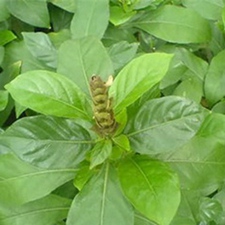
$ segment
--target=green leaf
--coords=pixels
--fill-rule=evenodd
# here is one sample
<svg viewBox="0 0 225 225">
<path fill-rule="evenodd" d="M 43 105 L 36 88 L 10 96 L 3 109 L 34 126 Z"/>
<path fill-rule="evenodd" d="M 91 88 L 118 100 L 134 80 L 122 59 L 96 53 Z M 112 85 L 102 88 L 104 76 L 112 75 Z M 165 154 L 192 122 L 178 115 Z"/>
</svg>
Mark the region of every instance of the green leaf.
<svg viewBox="0 0 225 225">
<path fill-rule="evenodd" d="M 15 122 L 12 126 L 8 128 L 0 138 L 0 142 L 8 146 L 23 160 L 39 167 L 46 168 L 75 168 L 79 163 L 85 159 L 86 152 L 91 149 L 91 143 L 90 136 L 87 131 L 75 122 L 73 120 L 42 116 L 36 116 L 21 119 Z"/>
<path fill-rule="evenodd" d="M 47 66 L 52 68 L 56 68 L 57 64 L 57 52 L 53 45 L 52 44 L 47 34 L 39 32 L 40 33 L 27 32 L 23 32 L 22 34 L 24 38 L 25 43 L 28 49 L 33 56 L 37 59 L 42 62 Z"/>
<path fill-rule="evenodd" d="M 112 144 L 111 140 L 109 140 L 105 139 L 101 141 L 96 143 L 94 147 L 91 151 L 90 156 L 90 169 L 92 169 L 96 166 L 103 163 L 110 155 L 112 151 Z"/>
<path fill-rule="evenodd" d="M 224 84 L 225 86 L 225 69 L 224 64 L 225 50 L 223 51 L 222 51 L 217 55 L 213 58 L 210 64 L 208 72 L 206 75 L 205 82 L 205 94 L 207 101 L 211 107 L 213 105 L 224 97 L 225 93 Z"/>
<path fill-rule="evenodd" d="M 76 1 L 72 0 L 49 0 L 51 3 L 63 9 L 68 11 L 69 12 L 74 13 L 76 9 Z"/>
<path fill-rule="evenodd" d="M 78 86 L 70 80 L 63 76 L 49 71 L 40 70 L 36 70 L 25 73 L 21 75 L 5 86 L 5 87 L 16 101 L 23 106 L 30 108 L 35 111 L 48 115 L 52 115 L 61 117 L 76 118 L 83 118 L 85 119 L 89 118 L 85 109 L 87 102 L 84 94 L 80 90 Z"/>
<path fill-rule="evenodd" d="M 6 154 L 0 156 L 0 193 L 1 191 L 0 200 L 1 204 L 8 206 L 13 206 L 23 204 L 43 197 L 51 193 L 54 189 L 72 179 L 75 175 L 76 170 L 67 168 L 68 169 L 41 169 L 30 165 L 26 163 L 21 161 L 12 154 Z"/>
<path fill-rule="evenodd" d="M 5 216 L 0 216 L 0 221 L 1 225 L 10 225 L 14 224 L 21 225 L 27 224 L 28 222 L 33 225 L 53 224 L 60 220 L 62 220 L 66 218 L 71 202 L 70 200 L 54 195 L 50 195 L 41 199 L 25 204 L 21 206 L 15 206 L 10 209 L 4 209 L 4 211 L 8 211 L 3 215 Z M 1 213 L 1 208 L 0 210 L 0 215 Z"/>
<path fill-rule="evenodd" d="M 135 221 L 134 225 L 157 225 L 157 224 L 151 221 L 139 213 L 136 212 L 135 217 Z"/>
<path fill-rule="evenodd" d="M 163 152 L 174 150 L 179 147 L 183 145 L 195 135 L 200 127 L 206 115 L 206 111 L 202 107 L 195 103 L 187 99 L 179 97 L 172 96 L 168 96 L 163 98 L 155 99 L 149 101 L 144 104 L 139 110 L 135 117 L 132 121 L 129 121 L 133 124 L 128 126 L 129 131 L 126 130 L 127 135 L 130 140 L 131 144 L 131 148 L 138 152 L 142 154 L 157 154 Z"/>
<path fill-rule="evenodd" d="M 118 169 L 119 173 L 119 178 L 124 192 L 127 197 L 138 211 L 139 211 L 151 220 L 160 224 L 161 225 L 169 225 L 176 212 L 180 202 L 180 194 L 178 178 L 176 174 L 164 163 L 159 161 L 153 160 L 146 156 L 141 156 L 136 155 L 131 158 L 128 158 L 122 161 Z"/>
<path fill-rule="evenodd" d="M 208 21 L 204 19 L 198 14 L 193 10 L 181 7 L 169 5 L 167 5 L 150 13 L 146 13 L 146 15 L 141 17 L 136 21 L 131 24 L 147 32 L 152 35 L 169 42 L 185 44 L 190 43 L 200 43 L 209 41 L 211 38 L 211 30 Z"/>
<path fill-rule="evenodd" d="M 8 92 L 6 91 L 0 90 L 0 111 L 4 110 L 7 105 L 8 101 Z"/>
<path fill-rule="evenodd" d="M 186 7 L 194 10 L 200 14 L 203 17 L 210 20 L 218 20 L 221 18 L 221 14 L 224 7 L 225 6 L 223 0 L 216 0 L 212 1 L 204 0 L 197 0 L 199 1 L 193 0 L 182 0 L 182 4 Z"/>
<path fill-rule="evenodd" d="M 0 66 L 4 58 L 5 50 L 3 46 L 0 46 Z"/>
<path fill-rule="evenodd" d="M 129 140 L 126 135 L 122 134 L 113 138 L 113 142 L 118 146 L 127 151 L 128 151 L 132 150 L 130 148 L 130 144 Z"/>
<path fill-rule="evenodd" d="M 64 75 L 68 77 L 76 83 L 85 93 L 89 95 L 89 85 L 90 77 L 94 74 L 100 75 L 103 80 L 107 80 L 108 76 L 113 74 L 113 68 L 112 63 L 108 55 L 106 50 L 102 44 L 99 40 L 93 37 L 88 37 L 77 40 L 70 40 L 63 43 L 59 50 L 58 67 L 57 72 Z"/>
<path fill-rule="evenodd" d="M 2 46 L 10 42 L 15 39 L 16 39 L 16 36 L 13 34 L 14 33 L 8 30 L 2 30 L 4 31 L 0 31 L 0 46 Z"/>
<path fill-rule="evenodd" d="M 119 112 L 128 106 L 136 100 L 148 90 L 150 89 L 163 78 L 168 68 L 172 55 L 163 53 L 151 53 L 149 54 L 145 54 L 131 61 L 128 65 L 123 68 L 117 76 L 109 90 L 109 96 L 113 97 L 114 109 L 117 114 Z"/>
<path fill-rule="evenodd" d="M 110 6 L 110 21 L 113 25 L 118 26 L 126 22 L 133 17 L 136 13 L 135 11 L 127 11 L 127 12 L 121 7 L 116 6 L 112 6 L 111 8 Z"/>
<path fill-rule="evenodd" d="M 6 2 L 8 10 L 12 15 L 25 22 L 34 26 L 40 27 L 44 27 L 49 28 L 49 17 L 46 0 L 31 1 L 23 0 L 7 0 Z"/>
<path fill-rule="evenodd" d="M 115 171 L 107 163 L 99 173 L 92 177 L 91 179 L 84 187 L 81 191 L 75 198 L 72 204 L 69 212 L 67 221 L 67 225 L 73 225 L 75 220 L 77 224 L 88 225 L 98 225 L 102 224 L 113 225 L 118 224 L 125 225 L 129 225 L 133 224 L 133 209 L 124 197 L 121 191 Z"/>
<path fill-rule="evenodd" d="M 93 0 L 88 2 L 81 0 L 77 0 L 76 3 L 76 10 L 75 14 L 71 23 L 71 31 L 74 39 L 75 38 L 83 38 L 89 36 L 94 36 L 100 39 L 101 39 L 108 25 L 109 15 L 109 1 L 107 0 Z M 88 12 L 87 9 L 87 5 L 88 7 Z"/>
<path fill-rule="evenodd" d="M 113 63 L 114 67 L 115 70 L 119 69 L 122 67 L 132 59 L 133 59 L 135 55 L 138 48 L 138 43 L 131 43 L 131 44 L 126 41 L 121 41 L 109 47 L 108 51 L 109 55 L 110 56 Z"/>
<path fill-rule="evenodd" d="M 216 114 L 212 113 L 207 116 L 201 127 L 195 137 L 194 137 L 185 145 L 172 153 L 162 154 L 160 158 L 165 161 L 169 163 L 174 170 L 178 173 L 180 179 L 181 185 L 184 190 L 192 190 L 206 196 L 217 190 L 220 186 L 224 179 L 224 172 L 225 162 L 224 147 L 225 143 L 224 139 L 225 131 L 225 116 L 220 114 Z"/>
<path fill-rule="evenodd" d="M 7 9 L 6 4 L 7 0 L 1 0 L 0 3 L 0 13 L 1 11 L 0 16 L 0 22 L 6 20 L 10 15 Z"/>
</svg>

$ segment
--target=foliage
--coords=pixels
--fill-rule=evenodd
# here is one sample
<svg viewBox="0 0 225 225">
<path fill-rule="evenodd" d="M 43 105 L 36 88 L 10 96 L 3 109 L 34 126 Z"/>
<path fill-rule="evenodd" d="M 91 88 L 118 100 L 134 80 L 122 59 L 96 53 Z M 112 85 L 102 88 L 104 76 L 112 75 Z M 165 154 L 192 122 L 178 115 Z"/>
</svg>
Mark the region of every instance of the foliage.
<svg viewBox="0 0 225 225">
<path fill-rule="evenodd" d="M 225 115 L 225 68 L 224 64 L 225 52 L 224 26 L 225 22 L 224 0 L 95 0 L 0 0 L 0 176 L 0 225 L 71 225 L 75 224 L 82 225 L 166 225 L 225 224 L 225 174 Z"/>
</svg>

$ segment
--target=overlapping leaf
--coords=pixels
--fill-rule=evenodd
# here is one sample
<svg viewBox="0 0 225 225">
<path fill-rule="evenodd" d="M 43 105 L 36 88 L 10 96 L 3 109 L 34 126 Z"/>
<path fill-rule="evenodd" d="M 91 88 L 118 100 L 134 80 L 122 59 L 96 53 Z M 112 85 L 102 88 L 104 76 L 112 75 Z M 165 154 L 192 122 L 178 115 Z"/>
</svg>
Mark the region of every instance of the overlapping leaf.
<svg viewBox="0 0 225 225">
<path fill-rule="evenodd" d="M 121 163 L 119 167 L 119 177 L 124 193 L 134 206 L 134 207 L 148 218 L 154 221 L 159 224 L 164 225 L 169 225 L 176 212 L 180 202 L 180 195 L 178 178 L 176 174 L 170 170 L 170 168 L 164 163 L 159 161 L 153 160 L 146 156 L 134 156 L 134 157 L 125 159 Z"/>
<path fill-rule="evenodd" d="M 8 84 L 7 83 L 6 88 L 12 96 L 17 102 L 23 106 L 33 109 L 33 110 L 44 114 L 62 117 L 75 118 L 84 118 L 86 119 L 90 116 L 88 116 L 85 108 L 87 105 L 85 96 L 75 84 L 64 76 L 48 71 L 31 71 L 21 75 Z"/>
<path fill-rule="evenodd" d="M 0 155 L 0 193 L 1 191 L 0 200 L 0 204 L 9 207 L 23 204 L 46 196 L 50 193 L 55 189 L 73 178 L 75 175 L 76 169 L 52 169 L 50 170 L 37 168 L 30 165 L 26 163 L 21 161 L 12 154 Z"/>
<path fill-rule="evenodd" d="M 133 124 L 128 124 L 128 127 L 126 131 L 131 142 L 131 147 L 137 152 L 144 154 L 155 154 L 166 151 L 173 150 L 183 145 L 194 136 L 200 127 L 206 113 L 204 109 L 197 104 L 187 99 L 173 96 L 172 96 L 151 100 L 145 103 L 139 110 L 133 121 L 129 122 Z"/>
<path fill-rule="evenodd" d="M 34 165 L 46 168 L 75 168 L 80 162 L 84 160 L 86 152 L 91 149 L 91 144 L 90 137 L 87 131 L 72 120 L 57 118 L 42 116 L 36 116 L 22 119 L 13 124 L 0 138 L 0 142 L 3 143 L 9 147 L 22 159 Z"/>
<path fill-rule="evenodd" d="M 102 168 L 100 172 L 93 177 L 84 187 L 81 191 L 75 198 L 73 202 L 69 212 L 67 221 L 67 225 L 73 225 L 75 220 L 77 224 L 89 225 L 105 225 L 103 224 L 112 225 L 118 224 L 125 225 L 129 225 L 133 224 L 133 209 L 122 194 L 115 172 L 108 164 Z"/>
</svg>

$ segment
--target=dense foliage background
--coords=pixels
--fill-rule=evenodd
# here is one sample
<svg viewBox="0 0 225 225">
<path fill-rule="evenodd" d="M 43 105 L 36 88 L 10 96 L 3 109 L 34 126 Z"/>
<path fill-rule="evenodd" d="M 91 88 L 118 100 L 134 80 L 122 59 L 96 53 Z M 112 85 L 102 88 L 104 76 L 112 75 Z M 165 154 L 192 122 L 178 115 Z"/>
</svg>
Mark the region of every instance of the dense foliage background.
<svg viewBox="0 0 225 225">
<path fill-rule="evenodd" d="M 166 225 L 225 225 L 225 103 L 224 99 L 225 91 L 225 0 L 219 0 L 85 0 L 0 0 L 0 172 L 0 225 L 91 225 L 151 225 L 155 224 Z M 109 95 L 118 125 L 116 133 L 108 137 L 100 137 L 91 129 L 95 123 L 92 110 L 93 106 L 89 84 L 90 79 L 93 74 L 99 75 L 105 82 L 111 74 L 116 78 L 109 90 Z"/>
</svg>

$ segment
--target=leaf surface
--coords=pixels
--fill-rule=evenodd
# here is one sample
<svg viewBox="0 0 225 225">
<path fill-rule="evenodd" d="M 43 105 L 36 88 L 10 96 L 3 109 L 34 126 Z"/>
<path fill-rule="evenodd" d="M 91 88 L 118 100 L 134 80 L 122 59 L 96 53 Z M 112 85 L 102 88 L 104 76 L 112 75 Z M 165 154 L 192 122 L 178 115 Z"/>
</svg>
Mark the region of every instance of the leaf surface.
<svg viewBox="0 0 225 225">
<path fill-rule="evenodd" d="M 119 224 L 128 225 L 133 224 L 133 209 L 124 197 L 121 191 L 115 171 L 108 165 L 104 166 L 100 172 L 91 178 L 91 179 L 84 187 L 81 191 L 75 198 L 72 204 L 69 212 L 67 221 L 67 225 L 73 225 L 75 220 L 77 224 L 88 225 L 105 225 L 103 224 L 112 225 Z"/>
<path fill-rule="evenodd" d="M 8 84 L 5 87 L 16 101 L 23 106 L 30 108 L 35 111 L 48 115 L 52 115 L 61 117 L 76 118 L 78 117 L 87 119 L 90 116 L 88 116 L 85 108 L 87 103 L 85 96 L 75 84 L 64 76 L 48 71 L 38 71 L 32 71 L 25 73 L 18 77 Z"/>
<path fill-rule="evenodd" d="M 109 90 L 109 95 L 113 98 L 114 108 L 116 113 L 121 111 L 132 103 L 136 100 L 143 94 L 161 80 L 165 74 L 168 68 L 172 55 L 164 53 L 151 53 L 149 54 L 145 54 L 139 57 L 134 59 L 128 64 L 123 68 L 117 76 Z"/>
<path fill-rule="evenodd" d="M 127 197 L 138 211 L 139 211 L 149 219 L 162 225 L 169 225 L 176 212 L 180 202 L 180 196 L 179 183 L 177 175 L 164 163 L 159 161 L 153 160 L 146 156 L 141 156 L 136 155 L 131 158 L 127 158 L 120 163 L 119 170 L 119 177 L 123 191 Z"/>
<path fill-rule="evenodd" d="M 0 142 L 5 144 L 10 148 L 23 160 L 36 166 L 44 168 L 74 168 L 82 161 L 83 161 L 87 152 L 92 147 L 91 143 L 90 136 L 86 130 L 75 122 L 73 120 L 42 116 L 36 116 L 34 117 L 24 118 L 17 121 L 9 128 L 8 128 L 0 138 Z"/>
</svg>

